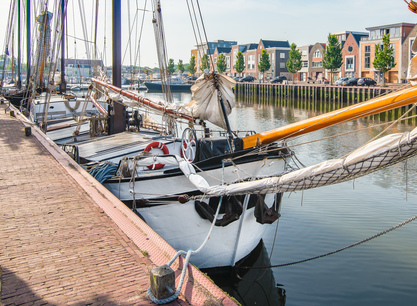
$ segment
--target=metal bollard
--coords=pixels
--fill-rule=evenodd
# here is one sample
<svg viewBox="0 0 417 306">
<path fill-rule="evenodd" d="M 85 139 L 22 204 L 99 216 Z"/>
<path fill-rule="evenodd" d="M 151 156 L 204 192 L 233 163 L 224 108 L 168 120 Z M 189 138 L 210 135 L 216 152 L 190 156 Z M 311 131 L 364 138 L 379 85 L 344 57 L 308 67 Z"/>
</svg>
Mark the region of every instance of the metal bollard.
<svg viewBox="0 0 417 306">
<path fill-rule="evenodd" d="M 24 128 L 25 134 L 25 136 L 31 136 L 31 127 L 26 127 Z"/>
</svg>

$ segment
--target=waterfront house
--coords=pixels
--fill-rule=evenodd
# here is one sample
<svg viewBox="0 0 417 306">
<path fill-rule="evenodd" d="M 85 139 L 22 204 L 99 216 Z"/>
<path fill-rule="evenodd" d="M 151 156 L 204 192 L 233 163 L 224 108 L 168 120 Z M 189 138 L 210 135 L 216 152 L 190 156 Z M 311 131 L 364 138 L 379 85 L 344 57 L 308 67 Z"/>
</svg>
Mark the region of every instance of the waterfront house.
<svg viewBox="0 0 417 306">
<path fill-rule="evenodd" d="M 288 80 L 292 79 L 292 74 L 287 71 L 286 63 L 289 57 L 290 45 L 288 41 L 283 41 L 265 40 L 261 39 L 258 45 L 256 56 L 256 65 L 257 75 L 258 79 L 262 79 L 263 73 L 258 71 L 258 64 L 260 61 L 262 49 L 265 49 L 269 55 L 271 66 L 269 70 L 265 72 L 265 78 L 268 80 L 281 75 L 286 76 Z"/>
<path fill-rule="evenodd" d="M 408 50 L 403 50 L 404 42 L 414 28 L 416 24 L 404 23 L 397 23 L 395 24 L 391 24 L 366 28 L 369 32 L 369 38 L 362 38 L 360 42 L 360 77 L 369 77 L 381 84 L 383 75 L 380 71 L 376 70 L 373 66 L 373 62 L 375 58 L 376 45 L 382 45 L 382 39 L 385 34 L 390 34 L 390 45 L 394 50 L 394 57 L 396 65 L 384 75 L 387 83 L 399 83 L 406 77 L 408 62 L 408 55 L 405 59 L 403 54 L 408 54 Z"/>
<path fill-rule="evenodd" d="M 360 62 L 359 55 L 359 51 L 360 39 L 368 37 L 368 33 L 360 32 L 346 32 L 346 38 L 343 42 L 342 55 L 343 59 L 343 63 L 340 70 L 341 74 L 336 77 L 359 78 L 359 66 Z M 335 81 L 338 78 L 334 78 Z"/>
<path fill-rule="evenodd" d="M 323 58 L 326 44 L 324 43 L 317 43 L 312 46 L 312 47 L 309 54 L 309 73 L 308 82 L 321 82 L 322 80 L 325 76 L 325 71 L 323 67 Z"/>
<path fill-rule="evenodd" d="M 310 52 L 313 46 L 311 45 L 306 45 L 296 48 L 300 51 L 301 55 L 301 58 L 302 66 L 300 71 L 294 74 L 294 79 L 297 81 L 302 81 L 307 82 L 307 81 L 309 74 L 309 58 Z"/>
</svg>

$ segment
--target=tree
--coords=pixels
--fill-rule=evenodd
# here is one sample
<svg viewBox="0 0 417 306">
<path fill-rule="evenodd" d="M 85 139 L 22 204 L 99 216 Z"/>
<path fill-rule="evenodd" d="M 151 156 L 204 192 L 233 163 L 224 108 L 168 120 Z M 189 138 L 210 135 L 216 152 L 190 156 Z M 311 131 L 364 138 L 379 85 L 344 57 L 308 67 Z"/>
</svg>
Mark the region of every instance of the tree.
<svg viewBox="0 0 417 306">
<path fill-rule="evenodd" d="M 244 59 L 243 55 L 241 51 L 240 50 L 237 54 L 237 57 L 235 66 L 235 70 L 240 74 L 244 71 L 245 67 Z"/>
<path fill-rule="evenodd" d="M 167 67 L 167 72 L 170 77 L 175 71 L 175 66 L 174 61 L 173 59 L 169 59 Z"/>
<path fill-rule="evenodd" d="M 218 57 L 216 65 L 217 65 L 217 69 L 219 73 L 223 73 L 225 72 L 227 67 L 225 58 L 224 54 L 220 54 Z"/>
<path fill-rule="evenodd" d="M 258 70 L 263 73 L 263 81 L 265 78 L 265 72 L 269 70 L 271 66 L 270 60 L 269 59 L 269 55 L 265 49 L 262 49 L 262 51 L 260 61 L 258 64 Z"/>
<path fill-rule="evenodd" d="M 323 67 L 331 71 L 331 84 L 333 84 L 333 76 L 334 72 L 342 66 L 343 62 L 342 51 L 342 47 L 340 43 L 335 34 L 329 34 L 328 38 L 328 42 L 323 59 Z"/>
<path fill-rule="evenodd" d="M 180 59 L 178 62 L 177 68 L 180 73 L 183 74 L 185 70 L 185 67 L 182 60 Z"/>
<path fill-rule="evenodd" d="M 302 56 L 301 52 L 298 50 L 297 49 L 297 45 L 294 43 L 291 44 L 291 49 L 289 52 L 289 58 L 287 62 L 286 61 L 286 66 L 289 72 L 293 74 L 293 84 L 294 82 L 294 74 L 301 70 L 302 66 L 301 58 Z"/>
<path fill-rule="evenodd" d="M 194 75 L 196 71 L 196 65 L 195 56 L 192 56 L 190 60 L 190 62 L 188 66 L 188 70 L 192 76 L 193 75 Z"/>
<path fill-rule="evenodd" d="M 206 54 L 205 53 L 202 57 L 202 63 L 200 67 L 200 68 L 203 73 L 205 69 L 210 69 L 210 65 L 208 55 Z"/>
<path fill-rule="evenodd" d="M 373 65 L 375 69 L 383 73 L 383 86 L 385 86 L 385 73 L 390 70 L 396 65 L 393 53 L 394 53 L 394 51 L 392 47 L 390 47 L 390 34 L 387 34 L 383 36 L 383 46 L 377 45 L 376 44 L 375 58 L 373 62 Z"/>
</svg>

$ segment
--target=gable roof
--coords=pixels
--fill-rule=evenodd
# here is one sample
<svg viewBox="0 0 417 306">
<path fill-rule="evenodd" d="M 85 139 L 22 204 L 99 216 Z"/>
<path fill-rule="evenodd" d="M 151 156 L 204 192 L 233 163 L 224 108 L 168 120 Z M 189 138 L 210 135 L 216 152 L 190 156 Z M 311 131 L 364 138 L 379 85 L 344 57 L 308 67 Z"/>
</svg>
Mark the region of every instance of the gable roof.
<svg viewBox="0 0 417 306">
<path fill-rule="evenodd" d="M 217 51 L 218 54 L 225 53 L 230 53 L 232 48 L 230 47 L 216 47 Z"/>
</svg>

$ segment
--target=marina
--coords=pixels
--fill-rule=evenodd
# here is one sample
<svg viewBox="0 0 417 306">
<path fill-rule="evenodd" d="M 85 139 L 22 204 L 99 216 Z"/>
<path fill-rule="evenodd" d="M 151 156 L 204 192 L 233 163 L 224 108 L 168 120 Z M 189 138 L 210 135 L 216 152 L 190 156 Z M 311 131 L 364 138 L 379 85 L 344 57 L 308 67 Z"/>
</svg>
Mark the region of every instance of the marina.
<svg viewBox="0 0 417 306">
<path fill-rule="evenodd" d="M 407 79 L 389 86 L 359 87 L 374 80 L 353 78 L 340 83 L 351 88 L 330 85 L 319 73 L 307 83 L 288 84 L 286 76 L 281 77 L 281 84 L 266 84 L 249 75 L 238 80 L 225 73 L 231 62 L 215 47 L 215 58 L 210 53 L 210 42 L 196 33 L 205 30 L 202 14 L 188 11 L 198 48 L 203 56 L 197 78 L 193 65 L 188 66 L 192 75 L 185 74 L 182 59 L 178 64 L 178 76 L 173 59 L 167 57 L 165 31 L 160 0 L 151 1 L 151 10 L 143 9 L 142 22 L 150 11 L 159 67 L 152 75 L 161 82 L 140 84 L 149 87 L 145 93 L 134 80 L 135 69 L 147 76 L 150 70 L 135 65 L 123 66 L 122 53 L 122 25 L 125 14 L 130 18 L 130 1 L 126 7 L 119 0 L 100 8 L 97 0 L 90 27 L 95 29 L 94 42 L 87 39 L 86 24 L 82 25 L 86 43 L 95 45 L 86 54 L 91 60 L 71 61 L 73 91 L 68 90 L 65 71 L 68 47 L 67 9 L 71 8 L 74 22 L 77 9 L 85 24 L 85 7 L 62 0 L 52 7 L 42 2 L 33 6 L 29 0 L 24 7 L 19 0 L 11 2 L 5 54 L 16 30 L 19 34 L 16 86 L 2 91 L 0 113 L 2 152 L 2 188 L 0 240 L 5 251 L 0 254 L 0 304 L 76 304 L 265 305 L 381 304 L 411 304 L 415 299 L 416 251 L 413 246 L 416 212 L 415 176 L 417 148 L 417 56 L 410 60 Z M 261 39 L 257 48 L 254 43 L 236 47 L 254 53 L 245 60 L 239 50 L 239 67 L 248 60 L 247 69 L 260 70 L 263 80 L 269 79 L 270 59 L 291 71 L 303 66 L 295 44 Z M 335 74 L 343 51 L 335 34 L 329 34 L 327 45 L 317 43 L 313 55 L 313 66 Z M 97 31 L 110 20 L 106 10 L 111 8 L 112 67 L 104 68 L 104 61 L 98 60 Z M 376 46 L 374 66 L 384 78 L 384 64 L 394 67 L 394 50 L 389 44 L 389 34 L 384 34 L 382 47 Z M 26 14 L 27 84 L 21 88 L 21 43 L 22 7 Z M 134 52 L 138 61 L 140 40 L 142 29 L 129 37 L 130 61 Z M 408 40 L 407 57 L 417 53 L 417 41 Z M 412 24 L 403 24 L 395 35 L 412 29 Z M 417 13 L 417 3 L 411 1 L 408 8 Z M 122 70 L 131 73 L 130 80 L 123 80 Z M 81 79 L 81 69 L 90 76 Z M 324 81 L 309 84 L 312 79 Z"/>
</svg>

